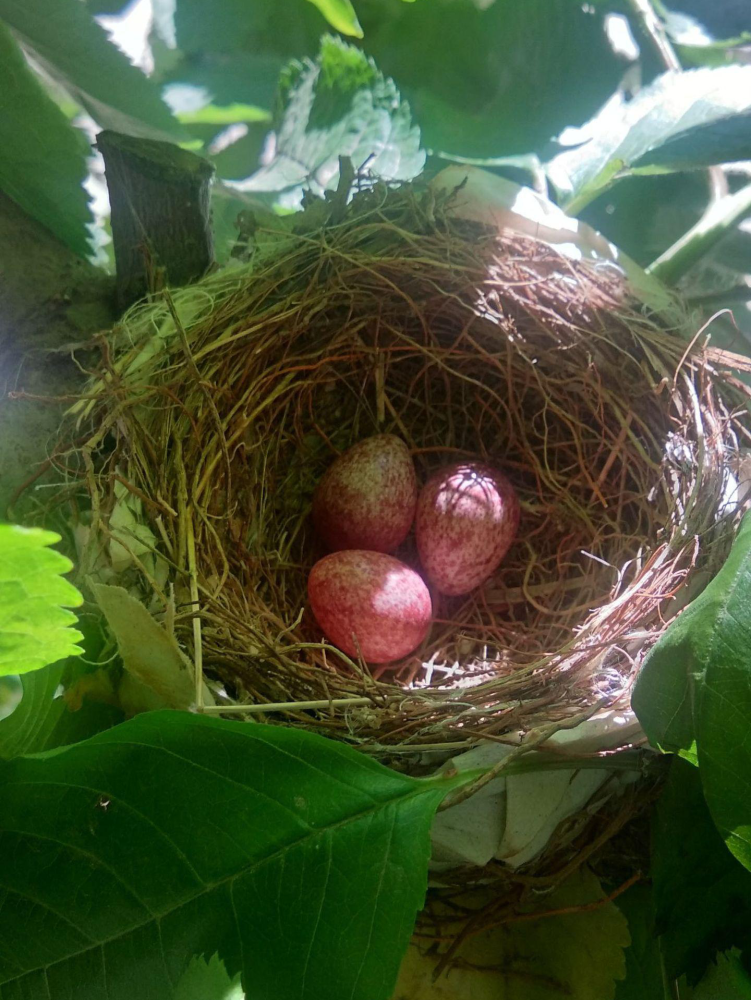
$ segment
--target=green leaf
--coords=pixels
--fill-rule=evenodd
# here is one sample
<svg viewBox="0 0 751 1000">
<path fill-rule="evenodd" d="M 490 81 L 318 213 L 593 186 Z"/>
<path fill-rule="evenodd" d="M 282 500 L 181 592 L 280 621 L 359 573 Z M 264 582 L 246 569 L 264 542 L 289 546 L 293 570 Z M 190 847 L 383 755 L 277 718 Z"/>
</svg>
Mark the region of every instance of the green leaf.
<svg viewBox="0 0 751 1000">
<path fill-rule="evenodd" d="M 426 887 L 430 827 L 437 804 L 462 778 L 417 780 L 392 771 L 345 746 L 309 733 L 279 726 L 233 722 L 170 711 L 145 714 L 77 745 L 36 757 L 19 757 L 0 766 L 0 856 L 13 859 L 13 866 L 4 866 L 0 913 L 0 999 L 70 1000 L 71 996 L 113 1000 L 169 1000 L 194 954 L 219 954 L 231 976 L 242 970 L 244 990 L 259 1000 L 388 1000 Z"/>
<path fill-rule="evenodd" d="M 185 57 L 172 68 L 165 78 L 165 97 L 169 104 L 189 101 L 189 107 L 182 108 L 184 113 L 189 113 L 189 108 L 200 109 L 206 106 L 225 108 L 239 103 L 243 106 L 263 109 L 269 116 L 274 105 L 280 73 L 287 60 L 278 54 L 235 53 L 221 54 L 202 51 L 198 62 L 193 56 Z"/>
<path fill-rule="evenodd" d="M 432 151 L 475 158 L 501 157 L 543 151 L 550 139 L 569 125 L 581 123 L 597 111 L 617 87 L 622 68 L 613 55 L 606 36 L 601 15 L 585 10 L 585 5 L 566 0 L 495 0 L 491 3 L 468 0 L 426 0 L 408 5 L 397 0 L 358 0 L 357 9 L 364 33 L 364 48 L 384 74 L 392 78 L 412 109 L 415 121 L 420 125 L 424 145 Z"/>
<path fill-rule="evenodd" d="M 125 670 L 139 682 L 157 694 L 167 708 L 188 709 L 195 702 L 195 688 L 192 665 L 178 645 L 174 637 L 158 624 L 146 608 L 122 587 L 92 583 L 90 587 L 97 603 L 105 615 L 110 629 L 116 640 Z M 205 690 L 206 704 L 213 701 Z"/>
<path fill-rule="evenodd" d="M 100 126 L 129 134 L 167 140 L 185 137 L 180 126 L 163 103 L 155 86 L 142 72 L 132 65 L 124 54 L 110 42 L 104 29 L 96 22 L 80 0 L 0 0 L 0 17 L 35 58 L 87 111 Z"/>
<path fill-rule="evenodd" d="M 707 670 L 718 659 L 719 677 L 727 677 L 720 666 L 736 655 L 742 667 L 746 657 L 750 632 L 748 621 L 751 611 L 751 516 L 745 516 L 726 564 L 704 590 L 676 619 L 647 656 L 633 692 L 632 705 L 651 743 L 664 751 L 683 752 L 695 759 L 697 740 L 697 715 L 700 702 L 707 692 Z M 726 733 L 728 718 L 721 711 L 719 729 L 722 734 Z M 717 706 L 717 692 L 712 697 L 712 708 Z"/>
<path fill-rule="evenodd" d="M 655 931 L 655 915 L 652 889 L 649 885 L 637 884 L 617 898 L 616 904 L 627 920 L 631 942 L 625 953 L 626 970 L 625 977 L 616 984 L 615 1000 L 671 1000 L 665 988 L 660 950 Z"/>
<path fill-rule="evenodd" d="M 82 741 L 122 721 L 122 712 L 110 705 L 84 700 L 80 708 L 75 711 L 71 710 L 63 697 L 58 694 L 66 664 L 60 663 L 22 676 L 23 698 L 11 715 L 0 721 L 0 758 L 6 759 L 23 754 L 30 754 Z"/>
<path fill-rule="evenodd" d="M 657 929 L 660 933 L 666 971 L 671 979 L 686 973 L 693 983 L 699 979 L 716 951 L 735 946 L 747 947 L 751 942 L 751 875 L 733 858 L 715 827 L 704 799 L 699 771 L 677 758 L 671 766 L 669 777 L 653 814 L 652 827 L 652 874 Z"/>
<path fill-rule="evenodd" d="M 696 727 L 699 763 L 706 799 L 715 822 L 730 849 L 747 868 L 751 868 L 751 751 L 747 737 L 751 729 L 751 662 L 748 657 L 751 646 L 751 514 L 747 514 L 727 565 L 723 570 L 721 587 L 716 588 L 711 609 L 712 619 L 706 618 L 705 627 L 714 622 L 711 643 L 707 650 L 703 688 Z"/>
<path fill-rule="evenodd" d="M 235 103 L 227 106 L 219 106 L 212 104 L 207 104 L 200 108 L 192 111 L 177 112 L 177 119 L 185 124 L 201 124 L 224 125 L 239 123 L 249 123 L 269 122 L 271 118 L 270 113 L 263 109 L 253 105 Z"/>
<path fill-rule="evenodd" d="M 175 988 L 175 1000 L 244 1000 L 245 995 L 240 984 L 240 976 L 230 977 L 218 956 L 214 955 L 207 961 L 199 957 L 193 958 Z"/>
<path fill-rule="evenodd" d="M 526 908 L 527 915 L 600 903 L 595 909 L 506 923 L 489 931 L 469 935 L 458 948 L 446 973 L 435 980 L 436 953 L 418 941 L 411 946 L 403 963 L 393 1000 L 560 1000 L 565 997 L 575 1000 L 614 1000 L 617 979 L 622 978 L 625 968 L 623 948 L 630 942 L 626 921 L 613 902 L 607 902 L 599 881 L 589 870 L 581 869 L 550 893 Z"/>
<path fill-rule="evenodd" d="M 60 536 L 50 531 L 0 524 L 0 674 L 19 674 L 38 669 L 63 658 L 81 653 L 81 648 L 77 644 L 82 638 L 81 633 L 71 626 L 76 622 L 76 614 L 66 609 L 80 606 L 83 600 L 76 588 L 61 576 L 73 567 L 67 557 L 48 547 L 61 540 Z"/>
<path fill-rule="evenodd" d="M 633 163 L 632 171 L 639 174 L 673 172 L 683 170 L 692 170 L 720 163 L 729 163 L 746 160 L 751 156 L 751 110 L 731 115 L 676 133 L 661 146 L 646 153 Z"/>
<path fill-rule="evenodd" d="M 307 186 L 318 194 L 337 187 L 339 156 L 349 156 L 356 169 L 366 163 L 369 173 L 390 180 L 409 180 L 421 172 L 425 159 L 418 128 L 412 124 L 408 105 L 402 101 L 392 81 L 385 78 L 361 51 L 331 36 L 322 38 L 318 61 L 292 64 L 285 73 L 282 92 L 283 110 L 277 132 L 276 152 L 273 160 L 241 184 L 246 191 L 279 191 Z"/>
<path fill-rule="evenodd" d="M 87 256 L 89 249 L 86 225 L 92 221 L 87 195 L 81 185 L 87 174 L 85 155 L 86 144 L 41 86 L 5 26 L 0 22 L 0 158 L 0 188 L 23 208 L 28 214 L 42 223 L 81 256 Z"/>
<path fill-rule="evenodd" d="M 315 53 L 325 22 L 320 11 L 311 3 L 304 3 L 300 0 L 212 0 L 210 18 L 204 0 L 180 0 L 175 10 L 175 22 L 177 45 L 182 52 L 200 54 L 202 62 L 206 53 L 245 53 L 246 57 L 275 54 L 286 59 Z"/>
<path fill-rule="evenodd" d="M 679 73 L 665 73 L 628 102 L 616 99 L 609 102 L 595 119 L 584 126 L 582 144 L 555 157 L 548 165 L 548 174 L 558 189 L 568 211 L 574 214 L 611 186 L 619 178 L 633 172 L 656 170 L 678 170 L 720 162 L 726 157 L 751 156 L 751 140 L 746 129 L 746 142 L 739 138 L 742 132 L 732 120 L 733 116 L 751 110 L 751 67 L 730 66 L 716 69 L 705 68 Z M 703 142 L 712 126 L 722 120 L 726 121 L 721 131 L 722 146 L 708 150 Z M 675 137 L 677 143 L 670 158 L 670 146 L 663 156 L 659 150 Z"/>
<path fill-rule="evenodd" d="M 716 964 L 710 968 L 692 993 L 691 1000 L 751 1000 L 751 978 L 745 968 L 737 951 L 732 952 L 718 956 Z"/>
<path fill-rule="evenodd" d="M 321 12 L 332 27 L 343 34 L 359 38 L 363 38 L 363 32 L 354 9 L 350 0 L 310 0 Z"/>
<path fill-rule="evenodd" d="M 676 44 L 675 49 L 683 66 L 725 66 L 741 54 L 742 49 L 751 43 L 751 32 L 743 32 L 738 36 L 731 39 L 714 41 L 703 45 L 685 44 Z"/>
</svg>

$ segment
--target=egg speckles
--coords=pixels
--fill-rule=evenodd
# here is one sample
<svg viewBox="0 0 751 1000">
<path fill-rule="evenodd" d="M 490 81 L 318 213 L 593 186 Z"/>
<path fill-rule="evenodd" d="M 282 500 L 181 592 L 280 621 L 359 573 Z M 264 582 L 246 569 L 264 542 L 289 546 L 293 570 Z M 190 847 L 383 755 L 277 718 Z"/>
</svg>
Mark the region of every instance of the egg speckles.
<svg viewBox="0 0 751 1000">
<path fill-rule="evenodd" d="M 405 443 L 395 435 L 377 435 L 363 440 L 344 453 L 329 467 L 316 490 L 313 501 L 313 523 L 321 538 L 330 550 L 360 549 L 391 553 L 405 539 L 413 523 L 417 496 L 417 483 L 413 461 Z"/>
<path fill-rule="evenodd" d="M 308 593 L 311 608 L 323 633 L 329 641 L 353 658 L 360 656 L 369 663 L 388 663 L 403 658 L 416 649 L 427 635 L 431 623 L 432 605 L 428 588 L 417 573 L 399 560 L 382 553 L 359 550 L 334 552 L 320 560 L 312 569 L 308 581 Z"/>
<path fill-rule="evenodd" d="M 440 470 L 428 480 L 419 496 L 416 515 L 416 539 L 422 565 L 429 580 L 443 595 L 454 596 L 466 594 L 486 580 L 499 565 L 516 536 L 520 514 L 518 498 L 512 485 L 502 473 L 484 464 L 468 462 Z"/>
</svg>

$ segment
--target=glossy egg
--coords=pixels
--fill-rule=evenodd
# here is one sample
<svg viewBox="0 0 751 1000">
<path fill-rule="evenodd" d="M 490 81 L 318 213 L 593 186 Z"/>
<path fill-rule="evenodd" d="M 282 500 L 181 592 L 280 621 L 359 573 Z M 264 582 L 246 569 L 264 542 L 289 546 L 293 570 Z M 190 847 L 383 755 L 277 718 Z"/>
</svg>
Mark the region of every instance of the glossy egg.
<svg viewBox="0 0 751 1000">
<path fill-rule="evenodd" d="M 431 598 L 427 586 L 417 573 L 399 560 L 382 553 L 359 550 L 347 550 L 333 553 L 318 561 L 310 572 L 308 583 L 308 595 L 311 608 L 323 633 L 329 641 L 354 659 L 360 656 L 368 663 L 388 663 L 405 657 L 419 646 L 429 630 L 432 612 Z"/>
<path fill-rule="evenodd" d="M 417 495 L 417 481 L 413 462 L 407 446 L 399 437 L 386 434 L 364 439 L 340 456 L 325 473 L 315 492 L 313 500 L 313 524 L 328 548 L 334 551 L 344 549 L 363 549 L 380 552 L 391 552 L 405 539 L 413 524 Z"/>
<path fill-rule="evenodd" d="M 429 479 L 419 495 L 416 516 L 416 539 L 420 557 L 425 574 L 438 591 L 449 596 L 463 595 L 474 589 L 490 576 L 502 561 L 518 531 L 520 511 L 516 492 L 506 476 L 492 467 L 478 463 L 463 463 L 440 470 Z"/>
</svg>

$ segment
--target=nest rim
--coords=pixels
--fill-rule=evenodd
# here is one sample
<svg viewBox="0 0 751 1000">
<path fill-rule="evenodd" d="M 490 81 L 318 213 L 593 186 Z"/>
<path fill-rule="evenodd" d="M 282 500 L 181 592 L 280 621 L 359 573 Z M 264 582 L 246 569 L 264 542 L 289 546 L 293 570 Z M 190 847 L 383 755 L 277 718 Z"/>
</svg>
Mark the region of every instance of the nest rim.
<svg viewBox="0 0 751 1000">
<path fill-rule="evenodd" d="M 180 590 L 175 627 L 199 671 L 224 681 L 242 678 L 237 698 L 214 709 L 244 711 L 325 732 L 384 755 L 472 745 L 478 738 L 508 740 L 521 730 L 568 726 L 606 707 L 624 706 L 643 657 L 678 607 L 672 597 L 725 556 L 739 514 L 726 505 L 727 463 L 749 433 L 744 422 L 747 392 L 712 361 L 701 343 L 691 343 L 629 298 L 621 273 L 611 266 L 572 261 L 542 242 L 460 220 L 408 189 L 360 194 L 337 225 L 307 227 L 304 217 L 293 234 L 271 236 L 250 261 L 132 309 L 119 324 L 98 374 L 67 420 L 83 444 L 61 450 L 56 464 L 72 481 L 71 490 L 88 493 L 93 525 L 81 575 L 90 573 L 103 552 L 118 543 L 132 559 L 132 578 L 162 611 L 169 601 L 152 562 L 113 526 L 112 514 L 125 495 L 138 502 L 170 581 Z M 373 671 L 316 638 L 303 614 L 299 579 L 289 600 L 250 605 L 254 525 L 233 526 L 232 517 L 250 489 L 237 470 L 255 448 L 265 471 L 281 445 L 273 440 L 269 415 L 286 405 L 289 386 L 304 400 L 312 382 L 324 405 L 338 382 L 345 396 L 354 371 L 366 386 L 366 403 L 346 412 L 351 444 L 370 433 L 398 433 L 408 441 L 424 482 L 439 455 L 494 461 L 514 479 L 520 452 L 510 446 L 503 456 L 466 448 L 466 425 L 442 448 L 432 442 L 447 426 L 424 404 L 434 424 L 417 441 L 390 389 L 392 368 L 405 370 L 412 379 L 426 357 L 440 381 L 457 346 L 471 355 L 466 368 L 447 377 L 458 382 L 490 360 L 489 338 L 498 337 L 509 367 L 496 377 L 512 395 L 508 372 L 527 368 L 526 390 L 537 380 L 557 381 L 562 360 L 570 374 L 579 362 L 587 413 L 609 410 L 601 429 L 606 453 L 594 477 L 580 464 L 578 473 L 605 510 L 615 495 L 602 493 L 614 470 L 637 486 L 652 477 L 623 523 L 633 531 L 654 505 L 663 522 L 647 522 L 642 544 L 623 548 L 630 560 L 641 559 L 639 571 L 592 602 L 592 576 L 578 589 L 580 618 L 558 597 L 569 638 L 507 669 L 460 669 L 452 681 L 435 684 L 423 657 L 412 675 Z M 340 450 L 341 411 L 322 430 L 315 405 L 306 424 L 299 404 L 290 423 L 296 447 L 317 427 L 328 461 Z M 272 685 L 249 684 L 241 642 L 253 641 L 262 671 L 283 666 Z M 644 412 L 601 371 L 600 357 L 631 381 L 641 371 Z M 518 565 L 516 589 L 541 621 L 549 612 Z M 306 539 L 305 510 L 297 519 L 275 510 L 277 534 Z M 211 635 L 235 630 L 242 637 L 225 658 Z M 586 439 L 563 441 L 545 426 L 545 433 L 569 458 Z M 533 447 L 539 499 L 552 449 L 541 458 Z M 411 317 L 399 331 L 390 319 L 397 302 Z M 481 391 L 501 403 L 513 424 L 513 405 L 482 383 Z M 560 388 L 557 417 L 565 423 L 566 391 Z M 215 501 L 223 495 L 230 514 L 223 522 Z M 535 490 L 522 488 L 522 507 L 531 507 Z M 646 634 L 626 648 L 624 637 L 637 629 Z M 663 414 L 656 433 L 644 416 Z M 604 660 L 618 648 L 618 668 Z M 316 451 L 315 476 L 326 466 Z M 243 438 L 250 426 L 257 437 L 248 445 Z M 543 534 L 550 517 L 532 527 Z M 237 565 L 246 576 L 237 589 Z M 402 556 L 415 562 L 409 543 Z M 154 346 L 168 348 L 160 361 Z M 472 615 L 457 624 L 466 631 Z"/>
</svg>

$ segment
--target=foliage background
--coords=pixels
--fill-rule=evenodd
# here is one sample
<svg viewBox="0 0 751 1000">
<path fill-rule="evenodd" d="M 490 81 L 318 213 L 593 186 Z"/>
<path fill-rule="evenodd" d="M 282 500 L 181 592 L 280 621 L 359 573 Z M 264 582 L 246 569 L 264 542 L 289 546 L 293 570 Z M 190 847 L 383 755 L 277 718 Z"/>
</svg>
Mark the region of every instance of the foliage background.
<svg viewBox="0 0 751 1000">
<path fill-rule="evenodd" d="M 751 17 L 746 0 L 683 0 L 653 9 L 685 73 L 671 78 L 657 34 L 645 34 L 642 0 L 211 0 L 0 0 L 0 191 L 93 268 L 82 272 L 90 286 L 113 267 L 102 163 L 91 143 L 102 127 L 177 143 L 214 163 L 213 222 L 218 259 L 228 259 L 240 210 L 284 216 L 298 208 L 305 190 L 320 195 L 336 186 L 339 153 L 387 180 L 407 179 L 454 161 L 471 162 L 537 189 L 598 229 L 644 266 L 653 265 L 713 208 L 718 218 L 667 275 L 710 316 L 732 305 L 711 327 L 715 341 L 742 350 L 751 339 Z M 49 534 L 23 536 L 2 527 L 0 583 L 0 672 L 15 677 L 0 688 L 0 717 L 1 857 L 0 908 L 0 999 L 90 997 L 318 997 L 387 1000 L 426 884 L 428 827 L 447 786 L 402 777 L 324 740 L 277 729 L 204 720 L 186 713 L 142 714 L 124 723 L 125 699 L 90 667 L 120 655 L 89 607 L 71 629 L 79 597 L 60 575 L 68 567 Z M 751 722 L 749 525 L 747 521 L 728 565 L 657 648 L 642 677 L 634 705 L 653 743 L 676 756 L 651 821 L 651 870 L 623 895 L 588 871 L 557 888 L 540 910 L 573 907 L 577 913 L 530 920 L 474 943 L 464 961 L 495 970 L 448 986 L 399 982 L 404 995 L 550 998 L 567 993 L 583 1000 L 731 1000 L 751 995 L 748 915 L 751 911 L 751 798 L 745 735 Z M 15 350 L 17 332 L 0 328 Z M 415 971 L 410 951 L 402 977 Z"/>
</svg>

